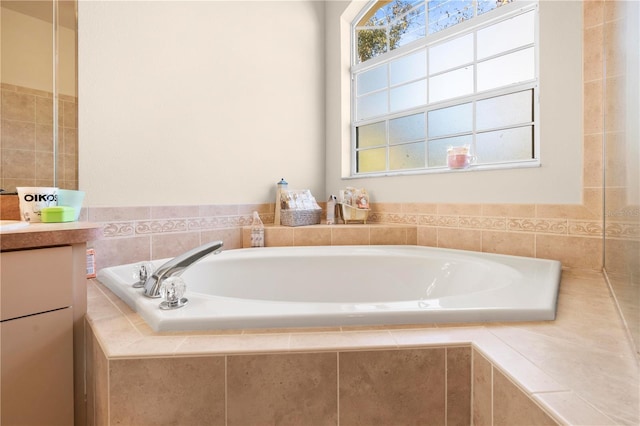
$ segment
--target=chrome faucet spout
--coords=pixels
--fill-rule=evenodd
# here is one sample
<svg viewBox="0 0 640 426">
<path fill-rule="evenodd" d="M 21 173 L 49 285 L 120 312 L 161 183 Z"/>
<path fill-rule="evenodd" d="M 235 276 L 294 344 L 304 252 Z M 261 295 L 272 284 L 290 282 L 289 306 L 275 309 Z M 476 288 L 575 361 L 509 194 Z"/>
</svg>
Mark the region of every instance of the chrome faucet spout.
<svg viewBox="0 0 640 426">
<path fill-rule="evenodd" d="M 223 241 L 215 241 L 210 243 L 197 247 L 168 261 L 161 266 L 145 281 L 143 294 L 148 297 L 153 298 L 160 297 L 160 288 L 164 280 L 172 276 L 176 276 L 182 273 L 193 264 L 202 258 L 212 253 L 216 254 L 220 253 L 223 245 Z"/>
</svg>

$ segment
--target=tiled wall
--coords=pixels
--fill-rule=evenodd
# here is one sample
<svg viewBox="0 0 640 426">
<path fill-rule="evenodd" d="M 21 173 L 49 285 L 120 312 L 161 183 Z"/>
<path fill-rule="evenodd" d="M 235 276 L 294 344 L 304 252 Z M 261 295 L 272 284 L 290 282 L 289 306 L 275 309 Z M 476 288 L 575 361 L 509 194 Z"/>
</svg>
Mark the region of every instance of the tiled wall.
<svg viewBox="0 0 640 426">
<path fill-rule="evenodd" d="M 96 338 L 89 338 L 88 389 L 89 424 L 170 424 L 245 425 L 249 424 L 336 425 L 443 424 L 454 425 L 483 424 L 521 424 L 524 418 L 529 425 L 556 424 L 541 408 L 485 358 L 470 346 L 446 346 L 391 350 L 340 351 L 202 356 L 190 357 L 107 359 Z"/>
<path fill-rule="evenodd" d="M 297 227 L 266 227 L 265 236 L 266 246 L 370 244 L 412 244 L 554 259 L 560 260 L 565 267 L 600 270 L 602 266 L 602 241 L 601 200 L 596 195 L 583 205 L 524 205 L 408 204 L 374 203 L 367 225 L 357 224 L 320 225 Z M 273 222 L 274 204 L 253 205 L 99 208 L 87 208 L 82 214 L 90 221 L 104 224 L 104 239 L 91 243 L 95 249 L 98 268 L 137 261 L 171 257 L 204 243 L 218 239 L 224 240 L 226 249 L 248 247 L 252 210 L 258 210 L 267 225 Z"/>
<path fill-rule="evenodd" d="M 53 94 L 49 92 L 2 83 L 1 89 L 0 158 L 1 163 L 0 188 L 13 192 L 17 186 L 51 186 L 53 182 Z M 65 95 L 59 95 L 58 104 L 58 130 L 59 138 L 57 172 L 58 176 L 57 187 L 75 190 L 78 186 L 77 121 L 77 98 Z"/>
</svg>

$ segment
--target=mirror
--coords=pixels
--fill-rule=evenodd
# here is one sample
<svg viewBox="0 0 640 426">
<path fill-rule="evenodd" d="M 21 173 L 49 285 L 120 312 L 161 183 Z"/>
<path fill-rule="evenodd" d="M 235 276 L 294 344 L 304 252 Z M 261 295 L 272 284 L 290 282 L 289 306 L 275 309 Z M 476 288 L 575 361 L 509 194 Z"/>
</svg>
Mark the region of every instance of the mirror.
<svg viewBox="0 0 640 426">
<path fill-rule="evenodd" d="M 8 192 L 14 192 L 18 186 L 55 186 L 67 189 L 78 189 L 77 108 L 77 39 L 76 0 L 15 1 L 11 0 L 2 0 L 0 11 L 0 73 L 2 112 L 0 134 L 0 188 Z"/>
</svg>

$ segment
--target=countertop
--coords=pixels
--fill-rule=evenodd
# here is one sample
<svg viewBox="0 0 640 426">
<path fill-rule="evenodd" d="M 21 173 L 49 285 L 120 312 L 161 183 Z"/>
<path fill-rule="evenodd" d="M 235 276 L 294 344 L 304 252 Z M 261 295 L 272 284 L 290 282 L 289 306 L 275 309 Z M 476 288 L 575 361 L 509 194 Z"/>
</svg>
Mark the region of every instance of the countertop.
<svg viewBox="0 0 640 426">
<path fill-rule="evenodd" d="M 125 358 L 283 352 L 425 347 L 439 345 L 470 344 L 489 359 L 560 423 L 583 425 L 640 424 L 640 384 L 639 361 L 630 343 L 605 279 L 601 273 L 577 270 L 563 270 L 556 321 L 512 323 L 453 324 L 438 324 L 389 327 L 342 327 L 323 329 L 228 330 L 205 332 L 174 332 L 156 333 L 122 301 L 96 280 L 90 280 L 88 290 L 88 319 L 106 355 L 112 359 Z"/>
<path fill-rule="evenodd" d="M 64 223 L 32 223 L 23 228 L 7 231 L 0 232 L 0 250 L 5 251 L 61 245 L 82 243 L 99 239 L 102 235 L 102 226 L 94 223 L 86 222 L 66 222 Z"/>
</svg>

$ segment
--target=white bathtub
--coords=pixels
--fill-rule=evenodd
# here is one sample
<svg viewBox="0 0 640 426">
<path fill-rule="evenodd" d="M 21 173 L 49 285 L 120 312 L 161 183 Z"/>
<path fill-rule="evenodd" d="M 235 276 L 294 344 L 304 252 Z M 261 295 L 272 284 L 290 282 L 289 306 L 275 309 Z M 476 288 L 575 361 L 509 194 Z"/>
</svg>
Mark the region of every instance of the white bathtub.
<svg viewBox="0 0 640 426">
<path fill-rule="evenodd" d="M 415 246 L 321 246 L 317 247 L 285 247 L 230 250 L 204 258 L 185 271 L 182 276 L 188 287 L 186 295 L 189 301 L 185 307 L 169 311 L 158 309 L 161 299 L 151 299 L 142 295 L 142 289 L 133 289 L 132 264 L 106 268 L 99 271 L 97 278 L 146 320 L 155 331 L 358 325 L 415 324 L 452 322 L 518 321 L 554 320 L 561 270 L 559 261 Z M 156 267 L 162 264 L 166 259 L 153 262 Z"/>
</svg>

